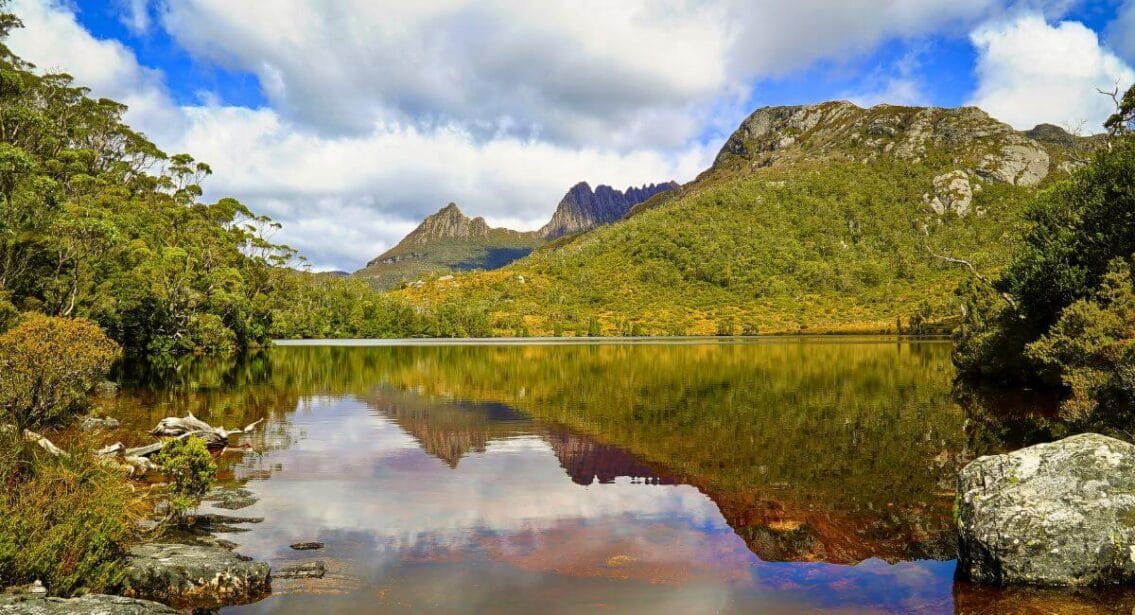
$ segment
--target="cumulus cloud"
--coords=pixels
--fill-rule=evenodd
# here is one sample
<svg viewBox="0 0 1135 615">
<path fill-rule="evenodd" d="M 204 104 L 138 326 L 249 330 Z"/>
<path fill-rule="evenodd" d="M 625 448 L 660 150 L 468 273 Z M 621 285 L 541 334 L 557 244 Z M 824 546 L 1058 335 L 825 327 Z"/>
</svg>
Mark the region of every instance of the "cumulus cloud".
<svg viewBox="0 0 1135 615">
<path fill-rule="evenodd" d="M 679 0 L 584 0 L 439 2 L 280 0 L 267 11 L 260 2 L 232 3 L 225 0 L 178 0 L 168 2 L 163 17 L 167 30 L 195 54 L 258 75 L 274 108 L 293 121 L 330 132 L 367 132 L 376 121 L 412 122 L 419 126 L 458 123 L 480 139 L 504 133 L 562 143 L 628 148 L 681 146 L 701 130 L 718 99 L 745 98 L 753 76 L 781 75 L 822 59 L 842 59 L 869 51 L 888 37 L 923 35 L 977 19 L 997 4 L 996 0 L 862 0 L 834 3 L 827 0 L 729 0 L 712 4 Z"/>
<path fill-rule="evenodd" d="M 687 180 L 706 167 L 716 152 L 716 145 L 693 145 L 678 152 L 647 150 L 623 153 L 597 148 L 568 148 L 557 144 L 502 137 L 480 142 L 469 132 L 453 125 L 426 130 L 401 124 L 379 125 L 361 136 L 325 136 L 303 130 L 269 109 L 254 110 L 237 107 L 196 107 L 183 110 L 191 123 L 175 149 L 190 151 L 222 172 L 210 180 L 211 193 L 234 194 L 285 225 L 277 238 L 298 248 L 316 263 L 355 268 L 398 241 L 424 217 L 450 201 L 457 201 L 469 215 L 483 215 L 493 224 L 522 229 L 536 229 L 546 221 L 564 191 L 582 178 L 622 187 L 674 177 Z"/>
<path fill-rule="evenodd" d="M 981 107 L 997 118 L 1023 130 L 1044 122 L 1076 128 L 1082 126 L 1088 132 L 1099 132 L 1103 122 L 1114 109 L 1111 101 L 1097 92 L 1097 88 L 1111 90 L 1118 83 L 1121 88 L 1135 81 L 1135 71 L 1101 44 L 1096 33 L 1079 22 L 1066 21 L 1051 25 L 1038 13 L 1022 13 L 1012 18 L 982 25 L 970 34 L 978 53 L 976 72 L 978 81 L 971 103 Z"/>
</svg>

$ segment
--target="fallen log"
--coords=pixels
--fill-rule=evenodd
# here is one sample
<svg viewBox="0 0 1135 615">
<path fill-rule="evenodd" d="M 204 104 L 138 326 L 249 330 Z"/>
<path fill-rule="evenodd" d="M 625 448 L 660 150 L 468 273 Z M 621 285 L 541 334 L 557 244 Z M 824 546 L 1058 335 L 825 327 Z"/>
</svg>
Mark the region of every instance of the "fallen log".
<svg viewBox="0 0 1135 615">
<path fill-rule="evenodd" d="M 145 446 L 127 449 L 124 454 L 129 457 L 148 457 L 157 453 L 171 442 L 191 437 L 198 437 L 204 440 L 207 447 L 214 449 L 228 447 L 230 437 L 239 434 L 249 433 L 265 419 L 261 418 L 240 429 L 231 430 L 221 427 L 214 427 L 197 418 L 190 412 L 186 417 L 167 417 L 160 420 L 155 428 L 150 431 L 151 435 L 167 438 L 158 442 Z"/>
</svg>

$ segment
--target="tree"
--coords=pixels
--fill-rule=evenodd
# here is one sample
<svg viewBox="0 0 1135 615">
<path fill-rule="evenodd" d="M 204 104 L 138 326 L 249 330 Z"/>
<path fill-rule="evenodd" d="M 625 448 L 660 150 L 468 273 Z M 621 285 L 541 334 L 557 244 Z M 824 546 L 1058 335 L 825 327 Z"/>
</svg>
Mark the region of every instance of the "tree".
<svg viewBox="0 0 1135 615">
<path fill-rule="evenodd" d="M 87 320 L 32 315 L 0 336 L 0 422 L 13 424 L 21 434 L 25 429 L 64 423 L 85 407 L 87 394 L 95 384 L 103 380 L 120 354 L 120 349 L 98 326 Z"/>
</svg>

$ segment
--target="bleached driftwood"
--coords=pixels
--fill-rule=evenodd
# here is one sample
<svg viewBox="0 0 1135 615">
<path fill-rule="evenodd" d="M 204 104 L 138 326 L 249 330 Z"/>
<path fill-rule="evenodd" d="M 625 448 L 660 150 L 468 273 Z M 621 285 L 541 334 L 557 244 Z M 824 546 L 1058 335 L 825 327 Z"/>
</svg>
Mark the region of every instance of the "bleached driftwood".
<svg viewBox="0 0 1135 615">
<path fill-rule="evenodd" d="M 23 433 L 24 439 L 41 447 L 50 454 L 54 456 L 68 458 L 69 454 L 58 447 L 47 438 L 35 432 L 25 429 Z M 11 432 L 17 428 L 12 425 L 1 425 L 0 431 L 7 432 Z"/>
<path fill-rule="evenodd" d="M 161 419 L 157 425 L 150 433 L 155 436 L 169 438 L 159 442 L 126 450 L 124 454 L 128 457 L 148 457 L 160 451 L 170 442 L 174 440 L 180 440 L 190 437 L 199 437 L 205 440 L 206 445 L 211 448 L 220 448 L 227 447 L 231 436 L 250 432 L 264 419 L 259 419 L 241 429 L 234 429 L 230 430 L 222 427 L 215 427 L 208 424 L 189 413 L 186 417 L 168 417 Z"/>
</svg>

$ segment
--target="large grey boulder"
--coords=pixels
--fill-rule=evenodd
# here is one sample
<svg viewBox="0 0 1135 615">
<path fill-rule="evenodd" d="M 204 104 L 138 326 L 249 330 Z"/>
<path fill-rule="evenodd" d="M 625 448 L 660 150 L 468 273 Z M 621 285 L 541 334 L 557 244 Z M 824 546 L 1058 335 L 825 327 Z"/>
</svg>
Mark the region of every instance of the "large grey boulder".
<svg viewBox="0 0 1135 615">
<path fill-rule="evenodd" d="M 123 590 L 125 596 L 155 600 L 175 607 L 205 609 L 257 601 L 270 593 L 270 569 L 267 563 L 250 561 L 220 546 L 176 544 L 144 544 L 130 548 Z"/>
<path fill-rule="evenodd" d="M 109 595 L 93 594 L 67 599 L 27 593 L 14 595 L 0 595 L 0 614 L 15 613 L 29 615 L 175 615 L 177 611 L 163 604 L 150 601 Z"/>
<path fill-rule="evenodd" d="M 1116 439 L 1089 433 L 1000 455 L 982 457 L 967 465 L 960 473 L 957 486 L 957 509 L 959 536 L 958 576 L 976 581 L 999 584 L 1026 584 L 1063 586 L 1112 584 L 1135 581 L 1135 446 Z"/>
</svg>

